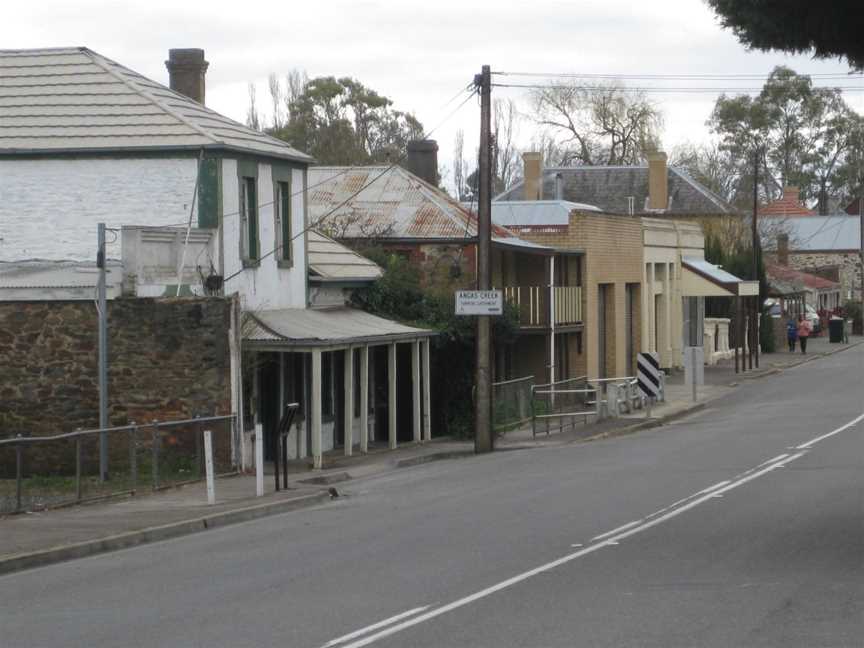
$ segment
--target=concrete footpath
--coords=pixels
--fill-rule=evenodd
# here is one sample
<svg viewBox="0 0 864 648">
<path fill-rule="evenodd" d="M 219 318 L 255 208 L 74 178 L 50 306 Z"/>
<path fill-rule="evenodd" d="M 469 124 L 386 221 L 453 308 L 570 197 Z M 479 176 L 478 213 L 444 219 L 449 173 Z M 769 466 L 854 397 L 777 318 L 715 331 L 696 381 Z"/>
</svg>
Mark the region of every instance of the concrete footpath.
<svg viewBox="0 0 864 648">
<path fill-rule="evenodd" d="M 275 492 L 272 472 L 265 477 L 265 496 L 255 497 L 255 477 L 246 475 L 223 478 L 216 481 L 216 505 L 208 506 L 204 485 L 200 483 L 169 490 L 91 504 L 0 518 L 0 574 L 125 548 L 326 503 L 338 494 L 343 483 L 433 461 L 472 456 L 473 444 L 469 441 L 443 439 L 420 445 L 407 445 L 396 450 L 376 449 L 367 454 L 350 457 L 334 454 L 325 457 L 325 470 L 312 472 L 302 461 L 289 464 L 289 489 Z M 699 411 L 709 403 L 720 401 L 747 380 L 762 378 L 862 343 L 862 338 L 854 338 L 849 345 L 829 345 L 824 338 L 813 338 L 807 355 L 780 353 L 763 356 L 759 370 L 736 374 L 732 363 L 726 362 L 714 367 L 706 367 L 706 384 L 700 387 L 697 401 L 693 403 L 691 391 L 684 386 L 682 374 L 671 375 L 667 382 L 667 402 L 654 407 L 650 419 L 644 410 L 623 417 L 585 425 L 578 423 L 558 433 L 533 436 L 530 428 L 509 432 L 497 440 L 500 450 L 523 450 L 633 433 L 641 429 L 658 426 Z"/>
</svg>

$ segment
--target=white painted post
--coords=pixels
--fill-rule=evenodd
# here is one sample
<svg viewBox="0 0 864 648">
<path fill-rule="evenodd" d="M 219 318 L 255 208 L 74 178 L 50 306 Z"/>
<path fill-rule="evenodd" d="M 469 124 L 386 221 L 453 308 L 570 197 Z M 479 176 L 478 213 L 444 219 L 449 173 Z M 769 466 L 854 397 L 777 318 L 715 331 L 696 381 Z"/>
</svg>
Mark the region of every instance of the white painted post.
<svg viewBox="0 0 864 648">
<path fill-rule="evenodd" d="M 413 441 L 418 444 L 422 442 L 421 431 L 422 433 L 421 418 L 421 390 L 420 367 L 420 341 L 415 339 L 412 343 L 412 382 L 413 428 Z"/>
<path fill-rule="evenodd" d="M 261 423 L 255 423 L 255 436 L 254 447 L 255 457 L 256 479 L 256 495 L 259 497 L 264 495 L 264 460 L 263 449 L 264 445 L 263 440 L 263 427 Z"/>
<path fill-rule="evenodd" d="M 312 350 L 312 395 L 311 402 L 312 432 L 311 436 L 313 463 L 313 469 L 321 469 L 323 464 L 322 449 L 322 353 L 319 349 Z"/>
<path fill-rule="evenodd" d="M 423 415 L 424 419 L 424 441 L 431 441 L 431 408 L 430 367 L 430 341 L 428 337 L 423 343 L 423 385 L 424 411 Z"/>
<path fill-rule="evenodd" d="M 354 400 L 353 385 L 354 364 L 353 359 L 354 355 L 353 348 L 349 347 L 344 352 L 344 414 L 344 456 L 351 456 L 353 449 L 353 414 L 354 408 L 353 404 Z"/>
<path fill-rule="evenodd" d="M 361 453 L 367 453 L 369 433 L 368 426 L 368 407 L 369 385 L 369 349 L 368 345 L 364 345 L 360 350 L 360 449 Z"/>
<path fill-rule="evenodd" d="M 396 413 L 397 401 L 396 377 L 397 365 L 397 350 L 395 342 L 388 345 L 388 419 L 389 447 L 391 450 L 397 448 L 397 418 Z"/>
<path fill-rule="evenodd" d="M 207 498 L 209 505 L 215 505 L 215 495 L 214 472 L 213 458 L 212 437 L 212 433 L 209 429 L 203 431 L 204 439 L 205 465 L 206 477 Z"/>
</svg>

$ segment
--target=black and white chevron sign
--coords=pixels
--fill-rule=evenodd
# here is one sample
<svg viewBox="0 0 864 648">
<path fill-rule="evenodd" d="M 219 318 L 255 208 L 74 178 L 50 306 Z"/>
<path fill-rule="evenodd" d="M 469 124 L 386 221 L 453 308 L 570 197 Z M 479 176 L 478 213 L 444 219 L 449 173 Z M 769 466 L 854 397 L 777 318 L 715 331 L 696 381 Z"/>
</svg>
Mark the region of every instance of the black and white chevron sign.
<svg viewBox="0 0 864 648">
<path fill-rule="evenodd" d="M 658 355 L 653 352 L 647 352 L 645 353 L 639 353 L 637 357 L 637 381 L 638 387 L 643 396 L 647 398 L 659 398 L 661 389 L 660 382 L 660 368 Z"/>
</svg>

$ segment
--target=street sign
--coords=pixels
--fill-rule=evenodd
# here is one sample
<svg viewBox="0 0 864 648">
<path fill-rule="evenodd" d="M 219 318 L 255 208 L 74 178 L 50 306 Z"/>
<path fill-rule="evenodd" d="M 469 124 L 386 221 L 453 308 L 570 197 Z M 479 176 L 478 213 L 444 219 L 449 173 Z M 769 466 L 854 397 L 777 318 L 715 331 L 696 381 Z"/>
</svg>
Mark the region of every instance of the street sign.
<svg viewBox="0 0 864 648">
<path fill-rule="evenodd" d="M 659 358 L 657 353 L 651 352 L 638 353 L 637 360 L 637 385 L 642 395 L 647 398 L 652 398 L 656 399 L 660 396 L 661 386 Z"/>
<path fill-rule="evenodd" d="M 461 290 L 456 292 L 456 315 L 503 315 L 503 300 L 502 291 L 498 290 Z"/>
</svg>

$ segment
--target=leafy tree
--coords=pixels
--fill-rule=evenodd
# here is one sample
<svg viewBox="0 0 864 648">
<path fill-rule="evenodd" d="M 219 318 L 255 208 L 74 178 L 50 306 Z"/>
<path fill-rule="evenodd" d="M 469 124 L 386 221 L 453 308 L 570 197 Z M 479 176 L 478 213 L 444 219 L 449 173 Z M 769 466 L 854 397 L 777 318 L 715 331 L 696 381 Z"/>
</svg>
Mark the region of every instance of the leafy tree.
<svg viewBox="0 0 864 648">
<path fill-rule="evenodd" d="M 813 52 L 817 58 L 846 58 L 851 66 L 860 69 L 864 68 L 864 40 L 861 36 L 864 23 L 860 0 L 837 0 L 818 2 L 811 0 L 706 0 L 719 17 L 724 28 L 731 29 L 740 42 L 748 47 L 763 50 L 777 50 L 796 53 Z"/>
<path fill-rule="evenodd" d="M 547 159 L 551 164 L 565 166 L 573 164 L 590 165 L 630 165 L 642 162 L 647 153 L 657 149 L 663 120 L 659 108 L 643 93 L 629 91 L 620 84 L 610 84 L 598 87 L 575 83 L 559 83 L 533 90 L 531 95 L 534 121 L 545 130 L 541 135 Z"/>
<path fill-rule="evenodd" d="M 287 77 L 284 86 L 272 74 L 269 82 L 273 108 L 273 123 L 267 132 L 310 154 L 321 164 L 338 165 L 357 165 L 396 161 L 404 152 L 408 141 L 422 137 L 423 126 L 413 115 L 393 109 L 391 100 L 351 78 L 321 77 L 309 80 L 301 73 L 295 71 Z"/>
<path fill-rule="evenodd" d="M 859 139 L 857 134 L 861 129 L 861 119 L 846 104 L 839 89 L 814 87 L 810 77 L 798 74 L 785 66 L 778 66 L 772 72 L 757 97 L 742 95 L 718 98 L 708 124 L 720 138 L 721 146 L 741 167 L 737 174 L 738 178 L 752 177 L 753 153 L 759 150 L 761 178 L 760 194 L 765 201 L 778 196 L 784 186 L 800 186 L 804 200 L 816 200 L 821 214 L 829 213 L 829 194 L 836 189 L 836 174 Z M 735 187 L 738 193 L 743 188 L 739 185 Z"/>
</svg>

